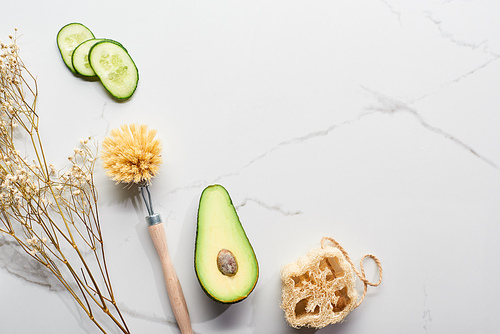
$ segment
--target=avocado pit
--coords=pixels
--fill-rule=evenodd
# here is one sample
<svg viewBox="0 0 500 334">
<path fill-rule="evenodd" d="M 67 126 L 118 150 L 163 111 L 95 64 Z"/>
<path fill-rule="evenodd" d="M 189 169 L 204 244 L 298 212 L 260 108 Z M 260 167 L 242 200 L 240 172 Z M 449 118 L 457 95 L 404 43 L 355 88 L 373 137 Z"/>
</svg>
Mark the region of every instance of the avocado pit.
<svg viewBox="0 0 500 334">
<path fill-rule="evenodd" d="M 238 265 L 236 259 L 231 251 L 230 251 L 226 249 L 221 249 L 218 254 L 217 257 L 217 266 L 220 272 L 224 275 L 229 276 L 233 276 L 237 273 L 238 269 Z"/>
</svg>

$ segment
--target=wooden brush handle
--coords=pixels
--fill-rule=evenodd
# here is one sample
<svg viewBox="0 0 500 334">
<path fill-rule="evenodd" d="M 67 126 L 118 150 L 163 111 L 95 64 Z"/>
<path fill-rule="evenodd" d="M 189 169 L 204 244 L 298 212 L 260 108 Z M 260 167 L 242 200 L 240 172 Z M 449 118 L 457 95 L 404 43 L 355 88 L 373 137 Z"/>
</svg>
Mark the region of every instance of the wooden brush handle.
<svg viewBox="0 0 500 334">
<path fill-rule="evenodd" d="M 148 227 L 153 242 L 155 246 L 160 259 L 163 270 L 164 278 L 171 306 L 175 317 L 182 334 L 192 334 L 193 332 L 191 325 L 189 314 L 183 292 L 172 262 L 168 252 L 166 237 L 163 223 L 159 223 Z"/>
</svg>

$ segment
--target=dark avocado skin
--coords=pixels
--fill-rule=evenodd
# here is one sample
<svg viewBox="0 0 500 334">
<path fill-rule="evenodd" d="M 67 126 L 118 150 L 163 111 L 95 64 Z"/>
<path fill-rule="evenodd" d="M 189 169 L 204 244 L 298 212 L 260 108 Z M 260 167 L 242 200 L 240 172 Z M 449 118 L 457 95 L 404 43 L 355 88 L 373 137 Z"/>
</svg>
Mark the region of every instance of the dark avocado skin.
<svg viewBox="0 0 500 334">
<path fill-rule="evenodd" d="M 194 262 L 194 266 L 196 274 L 197 279 L 202 289 L 210 299 L 219 303 L 226 304 L 234 304 L 242 301 L 247 298 L 250 294 L 255 289 L 259 276 L 259 268 L 257 264 L 257 276 L 255 280 L 254 284 L 251 290 L 245 295 L 238 299 L 229 301 L 223 301 L 218 299 L 210 294 L 206 289 L 199 277 L 198 272 L 196 265 L 196 253 L 198 245 L 197 246 L 198 235 L 199 227 L 198 229 L 199 219 L 199 211 L 198 209 L 197 220 L 197 226 L 195 238 Z M 221 187 L 227 194 L 227 190 L 220 185 L 216 184 L 215 185 L 211 185 L 205 188 L 200 197 L 200 205 L 201 201 L 204 192 L 212 187 Z M 230 205 L 234 206 L 232 200 L 230 196 L 228 196 Z M 250 246 L 253 252 L 253 247 L 252 247 L 250 243 Z M 244 236 L 246 237 L 246 232 Z M 239 218 L 238 221 L 239 223 Z"/>
</svg>

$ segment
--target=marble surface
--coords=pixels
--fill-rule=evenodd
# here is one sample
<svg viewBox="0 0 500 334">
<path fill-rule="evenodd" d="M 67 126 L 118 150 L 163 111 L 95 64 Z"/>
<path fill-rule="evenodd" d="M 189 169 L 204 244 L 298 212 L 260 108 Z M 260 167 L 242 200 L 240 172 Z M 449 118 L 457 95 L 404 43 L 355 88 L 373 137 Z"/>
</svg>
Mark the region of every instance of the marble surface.
<svg viewBox="0 0 500 334">
<path fill-rule="evenodd" d="M 110 129 L 129 123 L 145 123 L 158 130 L 164 146 L 162 170 L 151 188 L 156 209 L 165 219 L 168 244 L 182 284 L 196 333 L 314 333 L 288 327 L 279 306 L 281 295 L 280 268 L 318 245 L 323 236 L 335 237 L 356 262 L 367 252 L 381 259 L 385 278 L 378 288 L 370 288 L 363 304 L 349 315 L 344 323 L 326 327 L 316 333 L 497 333 L 500 294 L 494 285 L 499 274 L 500 168 L 500 44 L 499 1 L 488 0 L 403 1 L 399 0 L 311 1 L 93 1 L 17 1 L 3 2 L 0 31 L 3 41 L 18 27 L 22 56 L 29 69 L 38 77 L 40 126 L 49 159 L 61 167 L 80 139 L 90 135 L 101 141 Z M 99 165 L 96 171 L 100 213 L 109 268 L 118 302 L 132 333 L 179 333 L 166 295 L 160 266 L 144 222 L 145 210 L 135 189 L 126 190 L 107 179 Z M 260 277 L 254 292 L 243 302 L 230 306 L 218 305 L 206 297 L 196 279 L 193 264 L 197 206 L 202 189 L 217 182 L 228 189 L 260 263 Z M 60 285 L 6 237 L 0 237 L 0 333 L 30 332 L 87 334 L 99 332 Z M 83 22 L 99 37 L 114 38 L 126 46 L 140 70 L 140 82 L 134 97 L 123 103 L 114 102 L 98 83 L 74 77 L 62 63 L 55 42 L 57 31 L 68 22 Z M 376 280 L 375 266 L 367 260 L 367 278 Z M 119 333 L 113 326 L 108 326 L 109 333 Z"/>
</svg>

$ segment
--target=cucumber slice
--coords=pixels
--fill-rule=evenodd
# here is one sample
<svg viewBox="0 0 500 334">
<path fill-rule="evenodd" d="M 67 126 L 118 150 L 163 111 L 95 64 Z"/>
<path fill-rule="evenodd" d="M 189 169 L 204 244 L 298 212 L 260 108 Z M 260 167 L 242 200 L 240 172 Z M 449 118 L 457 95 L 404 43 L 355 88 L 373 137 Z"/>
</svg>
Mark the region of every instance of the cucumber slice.
<svg viewBox="0 0 500 334">
<path fill-rule="evenodd" d="M 57 44 L 61 55 L 63 60 L 69 69 L 74 73 L 76 73 L 72 63 L 72 58 L 73 52 L 78 45 L 87 40 L 95 38 L 93 34 L 88 28 L 83 25 L 79 23 L 70 23 L 61 28 L 57 35 Z"/>
<path fill-rule="evenodd" d="M 139 78 L 137 67 L 128 53 L 122 45 L 111 40 L 104 40 L 93 45 L 89 53 L 89 61 L 92 68 L 101 81 L 106 90 L 113 96 L 118 99 L 128 99 L 136 90 Z"/>
<path fill-rule="evenodd" d="M 74 50 L 72 57 L 72 65 L 76 72 L 77 73 L 83 76 L 92 77 L 96 76 L 95 72 L 90 65 L 88 57 L 91 47 L 98 42 L 105 40 L 103 39 L 97 39 L 93 39 L 87 40 L 78 45 Z"/>
</svg>

